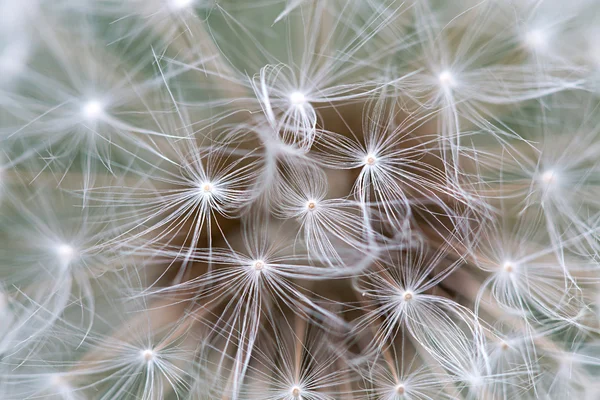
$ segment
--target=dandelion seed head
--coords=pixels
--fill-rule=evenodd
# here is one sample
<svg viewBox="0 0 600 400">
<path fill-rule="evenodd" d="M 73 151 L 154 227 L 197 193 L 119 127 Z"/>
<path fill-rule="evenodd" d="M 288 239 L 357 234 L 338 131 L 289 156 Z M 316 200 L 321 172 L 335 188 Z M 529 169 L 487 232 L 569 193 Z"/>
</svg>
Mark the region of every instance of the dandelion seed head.
<svg viewBox="0 0 600 400">
<path fill-rule="evenodd" d="M 82 113 L 85 119 L 90 120 L 95 120 L 99 118 L 103 115 L 104 111 L 104 107 L 103 107 L 102 103 L 96 100 L 90 100 L 84 104 L 82 109 Z"/>
<path fill-rule="evenodd" d="M 300 106 L 304 105 L 307 101 L 306 97 L 303 93 L 298 91 L 294 91 L 289 95 L 289 99 L 290 103 L 294 106 Z"/>
<path fill-rule="evenodd" d="M 576 370 L 600 361 L 579 353 L 600 346 L 594 335 L 579 335 L 597 328 L 589 313 L 600 312 L 600 288 L 594 287 L 600 244 L 595 239 L 600 205 L 597 194 L 597 132 L 566 115 L 585 103 L 593 123 L 598 98 L 584 102 L 584 92 L 597 91 L 596 73 L 588 64 L 600 61 L 596 36 L 582 37 L 595 25 L 587 6 L 575 11 L 554 2 L 538 8 L 539 0 L 515 0 L 520 16 L 494 0 L 476 10 L 432 1 L 410 7 L 358 0 L 355 7 L 332 1 L 311 8 L 309 0 L 250 1 L 243 9 L 214 0 L 98 1 L 103 6 L 82 8 L 81 1 L 65 0 L 45 14 L 42 0 L 0 2 L 0 94 L 3 143 L 0 171 L 5 243 L 2 255 L 8 285 L 0 285 L 0 353 L 10 375 L 0 383 L 0 398 L 56 397 L 74 399 L 92 393 L 148 399 L 157 397 L 331 399 L 350 395 L 391 399 L 503 396 L 509 398 L 561 395 L 594 379 Z M 76 201 L 30 203 L 29 188 L 53 187 L 57 197 L 72 191 Z M 115 29 L 98 29 L 69 22 L 84 12 L 94 18 L 114 22 Z M 38 231 L 42 260 L 17 242 Z M 564 133 L 579 153 L 568 159 L 557 138 Z M 260 16 L 277 16 L 278 26 L 263 25 Z M 523 198 L 538 200 L 547 195 L 542 212 Z M 338 341 L 340 332 L 361 340 Z M 285 51 L 270 52 L 278 40 Z M 87 214 L 72 218 L 83 206 Z M 125 50 L 135 42 L 135 54 Z"/>
</svg>

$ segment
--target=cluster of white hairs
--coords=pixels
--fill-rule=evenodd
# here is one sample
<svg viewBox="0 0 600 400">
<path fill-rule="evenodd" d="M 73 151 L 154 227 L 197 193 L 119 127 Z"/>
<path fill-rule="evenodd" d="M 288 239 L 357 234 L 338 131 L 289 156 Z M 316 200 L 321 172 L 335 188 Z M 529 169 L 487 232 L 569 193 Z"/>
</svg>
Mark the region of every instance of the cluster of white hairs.
<svg viewBox="0 0 600 400">
<path fill-rule="evenodd" d="M 107 400 L 431 400 L 600 399 L 600 4 L 595 0 L 0 0 L 0 399 Z"/>
</svg>

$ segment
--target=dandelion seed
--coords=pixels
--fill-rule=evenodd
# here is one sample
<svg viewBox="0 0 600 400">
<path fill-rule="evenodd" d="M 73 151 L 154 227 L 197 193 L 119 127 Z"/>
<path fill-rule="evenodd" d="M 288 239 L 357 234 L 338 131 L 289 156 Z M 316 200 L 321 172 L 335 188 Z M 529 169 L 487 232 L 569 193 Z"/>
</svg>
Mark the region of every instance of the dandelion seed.
<svg viewBox="0 0 600 400">
<path fill-rule="evenodd" d="M 357 203 L 346 199 L 325 199 L 328 185 L 323 171 L 317 167 L 309 164 L 308 168 L 289 165 L 284 172 L 278 191 L 281 200 L 277 203 L 276 216 L 283 219 L 294 218 L 302 224 L 302 233 L 310 256 L 321 260 L 331 267 L 345 265 L 333 242 L 344 243 L 360 252 L 365 248 L 364 233 L 364 226 L 362 218 L 358 213 L 359 209 Z"/>
<path fill-rule="evenodd" d="M 346 367 L 339 363 L 340 359 L 340 348 L 330 341 L 330 338 L 314 325 L 307 324 L 301 319 L 296 318 L 285 328 L 280 325 L 274 326 L 275 332 L 264 335 L 258 342 L 253 356 L 257 362 L 251 363 L 247 383 L 239 398 L 252 400 L 275 399 L 300 400 L 329 400 L 342 398 L 343 385 L 351 383 L 347 374 Z"/>
</svg>

